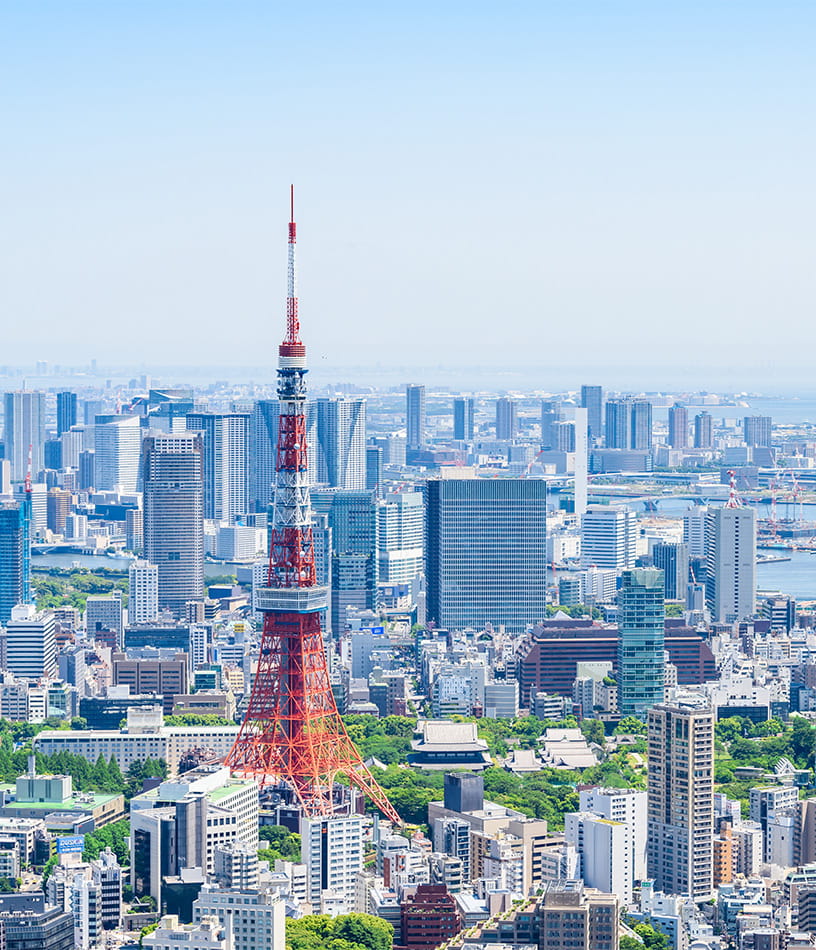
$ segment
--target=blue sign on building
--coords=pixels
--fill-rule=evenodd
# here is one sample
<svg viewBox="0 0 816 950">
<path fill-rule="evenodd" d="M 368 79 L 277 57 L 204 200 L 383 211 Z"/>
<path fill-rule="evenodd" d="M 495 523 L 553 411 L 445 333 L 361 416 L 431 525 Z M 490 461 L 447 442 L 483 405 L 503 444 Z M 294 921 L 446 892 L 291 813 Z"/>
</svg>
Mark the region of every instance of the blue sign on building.
<svg viewBox="0 0 816 950">
<path fill-rule="evenodd" d="M 62 836 L 58 838 L 56 842 L 58 854 L 75 853 L 82 853 L 84 849 L 84 835 L 74 835 L 72 836 Z"/>
</svg>

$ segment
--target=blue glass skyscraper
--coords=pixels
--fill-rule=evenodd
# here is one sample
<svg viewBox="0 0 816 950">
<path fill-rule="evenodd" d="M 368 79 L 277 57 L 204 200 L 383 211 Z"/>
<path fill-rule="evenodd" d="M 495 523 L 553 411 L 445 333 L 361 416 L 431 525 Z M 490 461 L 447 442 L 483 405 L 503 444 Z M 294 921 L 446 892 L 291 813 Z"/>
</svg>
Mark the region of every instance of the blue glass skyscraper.
<svg viewBox="0 0 816 950">
<path fill-rule="evenodd" d="M 665 620 L 663 571 L 653 568 L 625 570 L 621 577 L 621 587 L 618 594 L 618 621 L 619 629 L 617 670 L 618 684 L 618 706 L 622 716 L 632 715 L 644 718 L 648 709 L 664 700 L 665 663 L 664 658 Z"/>
</svg>

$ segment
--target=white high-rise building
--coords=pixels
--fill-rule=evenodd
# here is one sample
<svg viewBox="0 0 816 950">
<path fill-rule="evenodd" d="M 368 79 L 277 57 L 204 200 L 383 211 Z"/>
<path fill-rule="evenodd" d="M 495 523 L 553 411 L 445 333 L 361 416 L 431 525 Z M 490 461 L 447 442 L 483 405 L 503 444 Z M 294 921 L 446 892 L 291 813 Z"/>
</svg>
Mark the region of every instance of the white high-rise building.
<svg viewBox="0 0 816 950">
<path fill-rule="evenodd" d="M 635 566 L 637 527 L 634 513 L 627 508 L 610 505 L 588 505 L 582 520 L 581 545 L 581 563 L 584 568 L 593 566 L 620 571 Z"/>
<path fill-rule="evenodd" d="M 655 706 L 648 712 L 648 791 L 647 860 L 649 877 L 654 881 L 655 890 L 671 894 L 685 894 L 697 902 L 710 900 L 713 884 L 714 712 L 701 697 Z"/>
<path fill-rule="evenodd" d="M 267 891 L 260 891 L 256 888 L 221 888 L 205 883 L 193 905 L 193 920 L 195 924 L 207 918 L 216 918 L 224 925 L 231 921 L 234 945 L 233 950 L 285 950 L 285 903 L 279 896 Z"/>
<path fill-rule="evenodd" d="M 232 523 L 250 511 L 249 494 L 249 445 L 250 415 L 246 413 L 194 413 L 187 416 L 187 430 L 200 432 L 203 437 L 204 509 L 204 518 Z"/>
<path fill-rule="evenodd" d="M 683 541 L 687 547 L 689 557 L 705 557 L 705 524 L 708 507 L 700 505 L 689 508 L 683 516 Z"/>
<path fill-rule="evenodd" d="M 378 508 L 378 542 L 379 580 L 381 584 L 408 584 L 424 572 L 424 560 L 425 507 L 422 494 L 418 492 L 403 492 L 387 496 Z"/>
<path fill-rule="evenodd" d="M 579 812 L 565 814 L 565 836 L 567 843 L 574 845 L 579 855 L 580 865 L 580 876 L 586 885 L 596 888 L 604 893 L 615 894 L 624 905 L 631 902 L 633 893 L 632 882 L 633 849 L 627 826 L 622 822 L 588 813 Z"/>
<path fill-rule="evenodd" d="M 157 619 L 159 610 L 158 597 L 158 567 L 145 560 L 137 560 L 132 562 L 129 568 L 128 617 L 129 623 L 150 623 Z"/>
<path fill-rule="evenodd" d="M 102 885 L 96 881 L 88 878 L 84 870 L 75 874 L 70 886 L 70 907 L 74 922 L 74 937 L 76 950 L 93 950 L 99 946 L 103 935 Z"/>
<path fill-rule="evenodd" d="M 752 508 L 727 506 L 707 510 L 705 523 L 706 589 L 706 603 L 713 621 L 731 623 L 751 618 L 756 610 L 756 511 Z"/>
<path fill-rule="evenodd" d="M 307 866 L 308 898 L 317 913 L 322 906 L 330 906 L 338 913 L 348 913 L 354 911 L 356 878 L 363 866 L 363 827 L 361 816 L 331 818 L 327 817 L 301 818 L 301 861 Z"/>
<path fill-rule="evenodd" d="M 55 618 L 53 613 L 49 611 L 38 612 L 32 604 L 15 606 L 12 610 L 10 621 L 6 624 L 5 641 L 5 669 L 17 678 L 37 681 L 44 677 L 54 676 L 57 668 L 57 650 L 55 632 Z"/>
<path fill-rule="evenodd" d="M 366 486 L 366 400 L 337 397 L 317 400 L 316 422 L 317 436 L 316 476 L 318 482 L 333 487 L 355 490 L 364 490 Z"/>
<path fill-rule="evenodd" d="M 24 390 L 6 393 L 4 401 L 5 420 L 4 439 L 6 457 L 11 461 L 11 478 L 13 482 L 24 482 L 29 465 L 29 454 L 31 458 L 31 470 L 34 476 L 44 467 L 44 454 L 45 428 L 44 420 L 45 396 L 44 392 Z"/>
<path fill-rule="evenodd" d="M 638 882 L 644 880 L 647 876 L 646 850 L 647 802 L 647 792 L 634 789 L 604 788 L 596 787 L 580 791 L 580 811 L 593 814 L 606 819 L 621 822 L 626 825 L 632 844 L 633 857 L 632 866 L 633 881 Z"/>
<path fill-rule="evenodd" d="M 94 474 L 95 488 L 100 491 L 108 491 L 126 494 L 134 493 L 137 489 L 142 434 L 139 417 L 134 415 L 100 415 L 95 418 L 94 433 L 95 454 L 94 461 Z"/>
</svg>

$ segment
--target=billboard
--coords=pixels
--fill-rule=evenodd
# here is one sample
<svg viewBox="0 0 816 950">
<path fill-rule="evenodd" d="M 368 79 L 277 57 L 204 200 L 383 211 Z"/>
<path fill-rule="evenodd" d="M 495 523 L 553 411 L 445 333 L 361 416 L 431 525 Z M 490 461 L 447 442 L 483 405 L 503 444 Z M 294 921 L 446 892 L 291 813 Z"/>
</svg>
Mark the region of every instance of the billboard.
<svg viewBox="0 0 816 950">
<path fill-rule="evenodd" d="M 73 835 L 71 836 L 62 836 L 56 839 L 57 854 L 78 853 L 82 853 L 84 849 L 84 835 Z"/>
</svg>

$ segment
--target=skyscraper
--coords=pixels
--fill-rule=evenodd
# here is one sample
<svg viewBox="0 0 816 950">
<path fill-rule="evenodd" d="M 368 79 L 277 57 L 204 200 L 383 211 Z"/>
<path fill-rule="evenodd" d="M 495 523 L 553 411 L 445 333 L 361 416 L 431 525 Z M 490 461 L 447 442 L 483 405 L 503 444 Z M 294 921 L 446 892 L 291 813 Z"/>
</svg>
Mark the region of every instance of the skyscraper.
<svg viewBox="0 0 816 950">
<path fill-rule="evenodd" d="M 499 440 L 511 440 L 515 438 L 517 434 L 517 404 L 515 400 L 509 397 L 500 397 L 496 402 L 496 438 Z"/>
<path fill-rule="evenodd" d="M 474 423 L 475 401 L 472 397 L 458 397 L 454 399 L 454 422 L 453 431 L 454 439 L 458 441 L 471 441 L 474 436 Z"/>
<path fill-rule="evenodd" d="M 541 620 L 546 612 L 546 482 L 538 479 L 447 479 L 428 481 L 427 488 L 426 568 L 428 583 L 428 618 L 445 628 L 458 629 L 487 623 L 504 624 L 512 631 L 523 630 L 527 624 Z"/>
<path fill-rule="evenodd" d="M 668 418 L 668 440 L 670 447 L 678 449 L 688 447 L 688 410 L 682 404 L 676 403 L 669 409 Z"/>
<path fill-rule="evenodd" d="M 650 450 L 652 446 L 652 404 L 646 400 L 634 400 L 631 405 L 631 431 L 629 448 L 636 450 Z"/>
<path fill-rule="evenodd" d="M 70 430 L 77 423 L 77 394 L 69 391 L 57 392 L 57 437 Z"/>
<path fill-rule="evenodd" d="M 750 446 L 761 446 L 766 447 L 771 445 L 772 437 L 772 418 L 768 416 L 753 415 L 744 417 L 743 424 L 743 434 L 745 443 Z"/>
<path fill-rule="evenodd" d="M 375 492 L 378 498 L 382 496 L 383 492 L 383 447 L 376 445 L 367 445 L 365 452 L 365 464 L 366 468 L 365 479 L 365 489 L 370 490 Z"/>
<path fill-rule="evenodd" d="M 13 608 L 23 600 L 23 568 L 24 546 L 23 514 L 21 505 L 17 502 L 0 503 L 0 624 L 4 624 L 10 619 Z"/>
<path fill-rule="evenodd" d="M 364 855 L 363 842 L 363 819 L 358 816 L 348 817 L 325 817 L 305 818 L 301 819 L 301 862 L 306 865 L 307 879 L 307 898 L 315 906 L 320 907 L 323 891 L 331 891 L 343 904 L 343 912 L 351 912 L 355 906 L 355 888 L 358 874 L 362 871 Z"/>
<path fill-rule="evenodd" d="M 45 394 L 38 391 L 25 390 L 6 393 L 4 401 L 5 413 L 5 423 L 4 438 L 6 458 L 10 460 L 12 481 L 21 482 L 25 479 L 29 463 L 29 452 L 31 459 L 31 469 L 34 476 L 44 467 L 43 447 L 45 439 L 44 414 L 45 402 Z"/>
<path fill-rule="evenodd" d="M 603 436 L 602 414 L 603 410 L 603 391 L 601 386 L 591 385 L 581 385 L 581 407 L 587 409 L 588 427 L 588 433 L 590 444 Z"/>
<path fill-rule="evenodd" d="M 317 401 L 317 482 L 333 487 L 352 490 L 364 490 L 366 486 L 366 402 L 362 399 L 334 398 L 322 398 Z"/>
<path fill-rule="evenodd" d="M 253 512 L 265 512 L 274 501 L 274 489 L 278 431 L 279 403 L 277 399 L 256 400 L 251 416 L 249 450 L 250 482 L 250 507 Z"/>
<path fill-rule="evenodd" d="M 664 576 L 664 591 L 666 600 L 682 600 L 686 597 L 687 585 L 689 581 L 689 555 L 687 546 L 682 543 L 658 542 L 653 545 L 652 556 L 654 567 L 662 571 Z"/>
<path fill-rule="evenodd" d="M 56 621 L 53 613 L 49 611 L 38 612 L 32 604 L 23 604 L 13 607 L 10 620 L 6 624 L 5 647 L 6 669 L 17 677 L 35 682 L 43 678 L 55 675 L 57 668 L 57 650 L 55 632 Z"/>
<path fill-rule="evenodd" d="M 145 439 L 143 446 L 142 467 L 144 548 L 146 559 L 157 566 L 159 578 L 159 606 L 170 610 L 178 616 L 183 616 L 186 601 L 202 599 L 204 590 L 203 570 L 204 560 L 203 514 L 203 451 L 201 435 L 185 434 L 156 436 Z"/>
<path fill-rule="evenodd" d="M 375 609 L 377 598 L 377 504 L 374 492 L 337 489 L 316 489 L 311 492 L 312 509 L 315 513 L 326 516 L 332 539 L 331 590 L 331 613 L 332 629 L 339 634 L 345 629 L 347 607 L 365 610 Z"/>
<path fill-rule="evenodd" d="M 621 578 L 621 587 L 618 593 L 618 623 L 619 629 L 617 666 L 619 711 L 625 716 L 630 715 L 642 718 L 647 710 L 664 699 L 664 626 L 665 620 L 663 571 L 647 568 L 624 571 Z"/>
<path fill-rule="evenodd" d="M 694 448 L 713 448 L 713 436 L 712 415 L 706 411 L 703 411 L 694 416 Z"/>
<path fill-rule="evenodd" d="M 686 894 L 698 902 L 710 899 L 713 885 L 713 765 L 714 717 L 713 710 L 703 705 L 695 705 L 690 702 L 656 705 L 648 712 L 648 816 L 647 859 L 649 876 L 654 879 L 655 890 L 671 894 Z"/>
<path fill-rule="evenodd" d="M 407 584 L 423 574 L 424 558 L 425 507 L 422 493 L 408 491 L 389 495 L 379 506 L 378 545 L 379 582 L 383 584 Z"/>
<path fill-rule="evenodd" d="M 249 427 L 250 417 L 248 413 L 193 413 L 187 415 L 187 429 L 203 434 L 204 518 L 232 523 L 249 512 Z"/>
<path fill-rule="evenodd" d="M 128 609 L 128 622 L 138 624 L 154 622 L 157 618 L 159 602 L 158 597 L 159 580 L 157 566 L 144 560 L 132 561 L 129 568 Z"/>
<path fill-rule="evenodd" d="M 558 431 L 557 426 L 562 421 L 563 417 L 561 409 L 561 405 L 558 401 L 546 400 L 541 401 L 541 414 L 540 418 L 541 436 L 540 444 L 542 449 L 550 450 L 558 448 Z"/>
<path fill-rule="evenodd" d="M 424 446 L 426 439 L 426 391 L 424 385 L 408 384 L 406 388 L 406 408 L 407 448 L 416 449 Z"/>
<path fill-rule="evenodd" d="M 708 509 L 705 516 L 706 598 L 706 604 L 714 621 L 730 623 L 751 618 L 755 612 L 756 576 L 756 512 L 752 507 L 731 507 L 730 503 L 721 507 Z"/>
<path fill-rule="evenodd" d="M 98 490 L 125 493 L 135 493 L 137 489 L 141 447 L 141 437 L 140 418 L 135 415 L 98 415 L 95 420 L 94 431 L 95 456 L 94 461 L 94 487 Z"/>
<path fill-rule="evenodd" d="M 631 422 L 632 406 L 631 400 L 624 398 L 607 400 L 605 422 L 605 443 L 607 448 L 625 449 L 630 447 Z"/>
<path fill-rule="evenodd" d="M 620 570 L 633 567 L 636 554 L 636 520 L 633 512 L 626 508 L 609 505 L 588 505 L 582 520 L 581 537 L 581 562 L 583 567 L 594 567 Z"/>
</svg>

